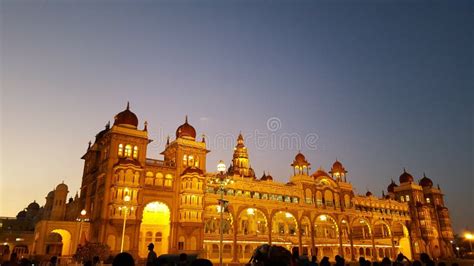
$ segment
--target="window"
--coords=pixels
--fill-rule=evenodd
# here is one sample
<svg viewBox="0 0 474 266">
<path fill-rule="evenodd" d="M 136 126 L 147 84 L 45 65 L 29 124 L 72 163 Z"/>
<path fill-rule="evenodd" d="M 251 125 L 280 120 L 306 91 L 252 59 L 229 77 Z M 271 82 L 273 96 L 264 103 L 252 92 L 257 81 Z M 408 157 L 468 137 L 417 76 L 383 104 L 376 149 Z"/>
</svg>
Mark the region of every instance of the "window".
<svg viewBox="0 0 474 266">
<path fill-rule="evenodd" d="M 131 157 L 132 153 L 132 149 L 131 145 L 126 144 L 128 145 L 125 146 L 125 151 L 124 156 L 127 157 Z"/>
<path fill-rule="evenodd" d="M 134 146 L 133 151 L 133 158 L 136 159 L 138 158 L 138 147 L 136 146 Z"/>
<path fill-rule="evenodd" d="M 155 235 L 155 242 L 162 242 L 162 233 L 160 232 L 156 232 Z"/>
<path fill-rule="evenodd" d="M 430 198 L 426 198 L 426 202 L 429 203 L 430 203 Z"/>
<path fill-rule="evenodd" d="M 404 202 L 404 199 L 403 194 L 400 198 L 401 202 Z"/>
<path fill-rule="evenodd" d="M 119 144 L 118 149 L 118 156 L 123 156 L 123 144 Z"/>
<path fill-rule="evenodd" d="M 183 166 L 187 166 L 187 155 L 184 155 L 183 158 Z"/>
<path fill-rule="evenodd" d="M 406 198 L 406 202 L 409 202 L 410 200 L 409 194 L 408 196 L 407 194 L 405 200 Z"/>
</svg>

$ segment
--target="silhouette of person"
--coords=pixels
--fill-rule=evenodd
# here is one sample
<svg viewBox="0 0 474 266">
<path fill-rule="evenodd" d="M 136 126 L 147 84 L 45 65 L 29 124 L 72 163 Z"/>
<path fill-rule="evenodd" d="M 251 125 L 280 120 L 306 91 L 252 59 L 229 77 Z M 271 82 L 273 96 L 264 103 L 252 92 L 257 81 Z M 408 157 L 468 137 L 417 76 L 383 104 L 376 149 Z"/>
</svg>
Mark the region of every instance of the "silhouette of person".
<svg viewBox="0 0 474 266">
<path fill-rule="evenodd" d="M 185 253 L 181 253 L 179 256 L 179 260 L 178 265 L 180 266 L 184 266 L 188 265 L 187 256 L 187 254 Z"/>
<path fill-rule="evenodd" d="M 147 266 L 151 266 L 154 265 L 157 259 L 157 255 L 154 251 L 154 244 L 152 243 L 151 242 L 148 246 L 149 253 L 148 254 L 146 264 Z"/>
<path fill-rule="evenodd" d="M 134 260 L 131 254 L 130 254 L 126 252 L 122 252 L 115 256 L 115 257 L 112 263 L 112 266 L 135 266 Z"/>
</svg>

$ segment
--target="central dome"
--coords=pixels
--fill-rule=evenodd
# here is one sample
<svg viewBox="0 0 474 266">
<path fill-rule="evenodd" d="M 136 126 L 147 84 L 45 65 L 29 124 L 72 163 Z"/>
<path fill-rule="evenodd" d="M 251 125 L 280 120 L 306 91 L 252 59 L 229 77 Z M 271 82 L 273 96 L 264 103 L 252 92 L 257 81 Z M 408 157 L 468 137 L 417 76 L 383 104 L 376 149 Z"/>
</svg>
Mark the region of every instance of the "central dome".
<svg viewBox="0 0 474 266">
<path fill-rule="evenodd" d="M 117 114 L 114 119 L 114 125 L 127 125 L 132 126 L 136 128 L 138 125 L 138 119 L 136 115 L 131 111 L 130 110 L 128 101 L 127 104 L 126 110 L 123 111 Z"/>
<path fill-rule="evenodd" d="M 411 174 L 407 173 L 405 169 L 404 168 L 404 172 L 400 175 L 399 179 L 400 183 L 402 183 L 413 182 L 414 180 L 413 176 Z"/>
<path fill-rule="evenodd" d="M 191 126 L 188 122 L 187 116 L 186 115 L 185 122 L 185 123 L 178 127 L 176 131 L 176 138 L 189 138 L 194 140 L 196 136 L 196 132 L 193 126 Z"/>
</svg>

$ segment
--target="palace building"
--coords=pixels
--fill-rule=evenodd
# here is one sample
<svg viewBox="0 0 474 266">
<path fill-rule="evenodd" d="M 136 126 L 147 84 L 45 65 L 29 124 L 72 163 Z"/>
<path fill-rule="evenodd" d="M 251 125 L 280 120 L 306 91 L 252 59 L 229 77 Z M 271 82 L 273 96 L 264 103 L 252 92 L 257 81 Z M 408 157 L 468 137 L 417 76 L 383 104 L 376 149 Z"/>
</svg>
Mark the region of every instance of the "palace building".
<svg viewBox="0 0 474 266">
<path fill-rule="evenodd" d="M 238 136 L 231 163 L 226 174 L 235 181 L 226 186 L 224 196 L 229 205 L 224 209 L 217 204 L 220 196 L 217 185 L 210 183 L 217 173 L 206 172 L 206 157 L 209 152 L 204 139 L 196 139 L 196 129 L 187 120 L 177 128 L 174 140 L 168 139 L 160 160 L 147 157 L 147 146 L 150 142 L 146 121 L 139 129 L 139 120 L 127 105 L 126 109 L 116 115 L 113 125 L 108 124 L 96 136 L 83 156 L 84 166 L 80 195 L 66 203 L 67 185 L 61 184 L 48 195 L 46 204 L 43 208 L 44 218 L 36 224 L 34 242 L 30 248 L 34 254 L 56 253 L 65 256 L 73 254 L 77 245 L 85 240 L 106 243 L 115 254 L 122 248 L 140 258 L 147 257 L 147 244 L 153 243 L 158 254 L 188 252 L 217 261 L 219 256 L 220 222 L 221 210 L 224 218 L 222 251 L 225 262 L 247 262 L 256 246 L 269 243 L 297 249 L 303 254 L 333 257 L 338 254 L 349 260 L 363 256 L 372 260 L 379 260 L 386 256 L 393 258 L 400 252 L 413 259 L 424 252 L 436 258 L 454 256 L 452 246 L 453 234 L 448 210 L 445 206 L 441 189 L 425 176 L 418 182 L 406 170 L 400 175 L 398 184 L 392 180 L 385 195 L 378 197 L 369 192 L 358 196 L 349 182 L 351 178 L 341 162 L 336 160 L 328 172 L 320 168 L 313 173 L 303 153 L 298 153 L 289 165 L 294 173 L 286 183 L 276 182 L 268 172 L 258 177 L 250 165 L 249 153 L 242 135 Z M 82 209 L 87 210 L 85 215 L 79 214 Z"/>
</svg>

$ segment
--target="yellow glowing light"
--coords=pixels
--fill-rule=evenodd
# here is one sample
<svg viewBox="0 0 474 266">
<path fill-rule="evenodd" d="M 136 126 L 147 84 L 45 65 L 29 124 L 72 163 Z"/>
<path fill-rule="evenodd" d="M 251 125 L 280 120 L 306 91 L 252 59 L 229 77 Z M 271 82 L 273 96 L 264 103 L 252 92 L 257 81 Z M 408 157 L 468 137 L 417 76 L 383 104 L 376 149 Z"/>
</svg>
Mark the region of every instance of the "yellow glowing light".
<svg viewBox="0 0 474 266">
<path fill-rule="evenodd" d="M 474 239 L 474 235 L 470 233 L 466 233 L 465 232 L 464 237 L 469 240 L 473 240 Z"/>
<path fill-rule="evenodd" d="M 222 207 L 220 206 L 216 206 L 217 212 L 220 213 L 222 209 Z"/>
<path fill-rule="evenodd" d="M 83 216 L 85 216 L 87 212 L 86 211 L 84 208 L 83 210 L 81 210 L 80 214 Z"/>
<path fill-rule="evenodd" d="M 127 202 L 129 202 L 131 199 L 129 195 L 125 195 L 124 197 L 124 201 Z"/>
<path fill-rule="evenodd" d="M 248 208 L 247 210 L 247 214 L 250 215 L 254 215 L 255 213 L 255 209 L 251 208 Z"/>
<path fill-rule="evenodd" d="M 217 169 L 217 171 L 220 172 L 224 172 L 226 170 L 226 166 L 224 162 L 221 160 L 218 162 Z"/>
<path fill-rule="evenodd" d="M 327 216 L 325 215 L 321 215 L 319 218 L 320 221 L 326 221 L 327 220 Z"/>
<path fill-rule="evenodd" d="M 286 218 L 292 218 L 293 216 L 293 215 L 287 212 L 285 214 Z"/>
</svg>

